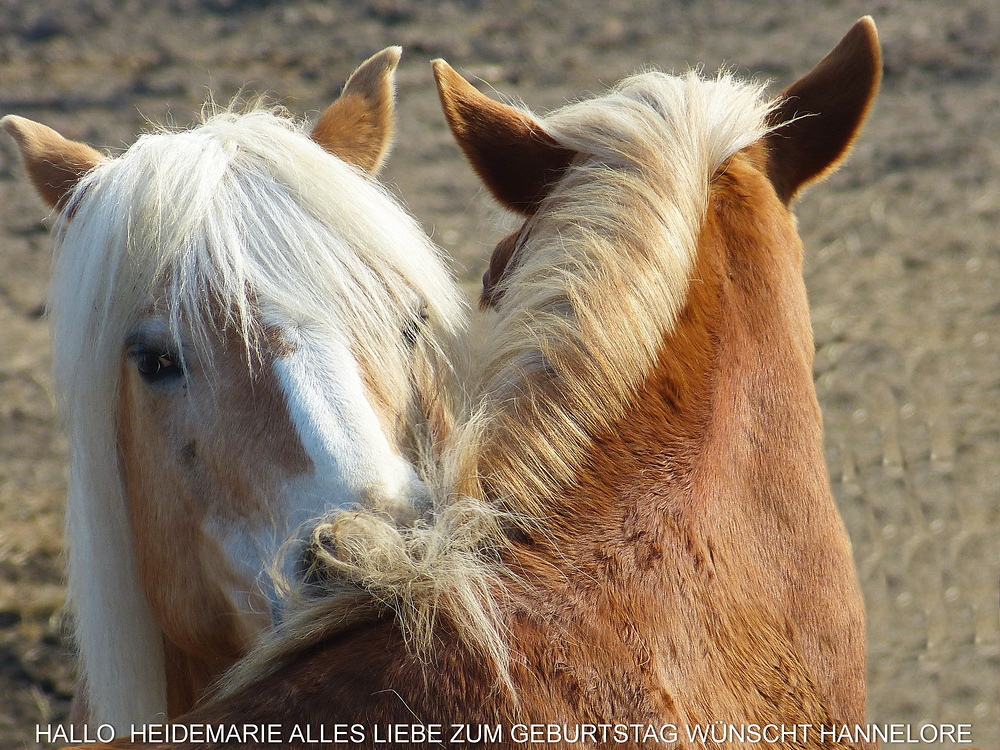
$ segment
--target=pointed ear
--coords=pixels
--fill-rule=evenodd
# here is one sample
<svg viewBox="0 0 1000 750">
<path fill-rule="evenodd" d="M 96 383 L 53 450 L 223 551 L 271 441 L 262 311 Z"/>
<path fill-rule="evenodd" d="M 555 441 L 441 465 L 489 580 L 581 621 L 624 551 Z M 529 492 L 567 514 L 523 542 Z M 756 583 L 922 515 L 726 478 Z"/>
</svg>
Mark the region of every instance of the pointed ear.
<svg viewBox="0 0 1000 750">
<path fill-rule="evenodd" d="M 511 209 L 525 215 L 532 215 L 555 181 L 562 177 L 576 153 L 560 145 L 534 120 L 526 114 L 484 96 L 443 60 L 437 59 L 432 65 L 444 113 L 449 126 L 460 147 L 477 173 L 499 202 Z"/>
<path fill-rule="evenodd" d="M 311 134 L 312 139 L 330 153 L 372 174 L 376 174 L 382 166 L 391 149 L 395 125 L 395 71 L 402 53 L 401 47 L 395 46 L 384 49 L 360 65 L 348 79 L 339 98 L 322 113 Z"/>
<path fill-rule="evenodd" d="M 106 158 L 87 144 L 69 140 L 47 126 L 18 116 L 9 115 L 0 120 L 0 127 L 15 139 L 32 183 L 42 199 L 51 207 L 60 208 L 68 194 L 84 174 Z"/>
<path fill-rule="evenodd" d="M 881 52 L 876 28 L 872 19 L 867 16 L 858 21 L 835 48 L 806 75 L 791 85 L 779 96 L 777 105 L 769 115 L 769 124 L 777 126 L 767 137 L 769 156 L 769 176 L 781 200 L 788 204 L 802 187 L 824 176 L 836 167 L 848 152 L 868 113 L 879 87 L 882 71 Z"/>
</svg>

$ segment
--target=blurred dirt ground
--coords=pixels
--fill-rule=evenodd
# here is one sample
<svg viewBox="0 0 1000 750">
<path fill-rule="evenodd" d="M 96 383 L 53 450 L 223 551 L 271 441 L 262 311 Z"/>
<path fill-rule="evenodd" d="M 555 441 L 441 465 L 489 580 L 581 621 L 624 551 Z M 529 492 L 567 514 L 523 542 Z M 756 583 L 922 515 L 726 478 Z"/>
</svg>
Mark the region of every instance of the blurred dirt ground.
<svg viewBox="0 0 1000 750">
<path fill-rule="evenodd" d="M 147 122 L 190 124 L 210 90 L 223 103 L 241 91 L 272 92 L 295 113 L 315 113 L 331 100 L 355 64 L 389 43 L 405 46 L 399 82 L 401 125 L 398 144 L 385 176 L 439 243 L 454 255 L 459 275 L 472 291 L 503 221 L 460 157 L 443 124 L 427 60 L 441 55 L 470 76 L 541 111 L 607 85 L 646 65 L 679 72 L 699 63 L 711 72 L 723 63 L 774 82 L 775 91 L 809 69 L 862 14 L 873 14 L 883 38 L 886 74 L 878 105 L 847 166 L 798 203 L 817 343 L 816 380 L 827 426 L 827 454 L 834 490 L 852 536 L 869 612 L 870 721 L 881 723 L 970 723 L 980 748 L 1000 746 L 998 616 L 1000 519 L 1000 253 L 995 238 L 1000 216 L 1000 3 L 911 0 L 831 2 L 623 0 L 600 4 L 580 0 L 496 1 L 353 0 L 269 2 L 265 0 L 5 0 L 0 6 L 0 114 L 18 113 L 47 123 L 67 135 L 114 151 L 128 146 Z M 0 750 L 35 747 L 35 727 L 64 719 L 72 687 L 71 658 L 61 631 L 61 519 L 65 489 L 65 444 L 53 415 L 44 311 L 50 247 L 42 206 L 29 189 L 10 140 L 0 141 Z"/>
</svg>

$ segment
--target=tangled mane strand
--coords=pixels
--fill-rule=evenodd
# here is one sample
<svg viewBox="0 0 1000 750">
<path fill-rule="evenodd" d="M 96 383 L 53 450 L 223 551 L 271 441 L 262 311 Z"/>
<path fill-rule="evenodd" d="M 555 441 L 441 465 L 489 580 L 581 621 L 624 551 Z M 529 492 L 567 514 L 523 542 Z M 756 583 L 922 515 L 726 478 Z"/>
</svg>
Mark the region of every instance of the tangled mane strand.
<svg viewBox="0 0 1000 750">
<path fill-rule="evenodd" d="M 479 499 L 464 497 L 443 503 L 440 488 L 431 491 L 437 501 L 428 517 L 404 528 L 367 510 L 336 510 L 315 527 L 309 549 L 313 556 L 309 584 L 291 593 L 285 618 L 271 631 L 263 635 L 254 651 L 235 665 L 216 686 L 215 695 L 225 697 L 262 680 L 293 659 L 306 647 L 387 612 L 393 614 L 411 654 L 422 664 L 433 663 L 436 628 L 445 620 L 469 650 L 480 655 L 497 680 L 495 687 L 517 700 L 509 672 L 509 650 L 501 612 L 503 603 L 491 551 L 502 537 L 502 525 L 510 523 L 510 515 Z"/>
<path fill-rule="evenodd" d="M 413 386 L 415 368 L 440 374 L 447 369 L 447 344 L 464 325 L 463 304 L 433 245 L 384 188 L 310 141 L 299 125 L 273 112 L 256 108 L 243 114 L 227 111 L 214 114 L 195 130 L 145 134 L 123 155 L 100 164 L 81 179 L 57 225 L 54 267 L 49 302 L 57 399 L 67 426 L 71 461 L 66 531 L 69 554 L 69 602 L 75 613 L 78 640 L 95 719 L 114 724 L 133 716 L 152 716 L 164 708 L 162 639 L 138 583 L 130 536 L 116 445 L 115 409 L 123 344 L 141 316 L 153 312 L 165 315 L 180 357 L 195 356 L 210 366 L 215 333 L 220 326 L 236 329 L 252 352 L 263 343 L 262 328 L 275 319 L 345 339 L 373 376 L 376 388 L 405 393 Z M 423 363 L 416 363 L 400 332 L 416 325 L 424 332 Z"/>
</svg>

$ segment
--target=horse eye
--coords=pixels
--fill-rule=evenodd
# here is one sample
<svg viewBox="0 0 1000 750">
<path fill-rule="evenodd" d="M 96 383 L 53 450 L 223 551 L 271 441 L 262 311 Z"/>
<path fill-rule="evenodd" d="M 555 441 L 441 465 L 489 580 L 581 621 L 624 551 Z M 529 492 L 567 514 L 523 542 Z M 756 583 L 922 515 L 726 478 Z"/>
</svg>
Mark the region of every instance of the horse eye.
<svg viewBox="0 0 1000 750">
<path fill-rule="evenodd" d="M 426 303 L 419 309 L 417 317 L 407 321 L 402 331 L 403 340 L 409 348 L 414 348 L 419 337 L 421 327 L 427 322 L 429 315 Z"/>
<path fill-rule="evenodd" d="M 158 383 L 179 378 L 183 375 L 183 370 L 177 362 L 176 356 L 170 353 L 135 347 L 128 353 L 143 380 L 148 383 Z"/>
</svg>

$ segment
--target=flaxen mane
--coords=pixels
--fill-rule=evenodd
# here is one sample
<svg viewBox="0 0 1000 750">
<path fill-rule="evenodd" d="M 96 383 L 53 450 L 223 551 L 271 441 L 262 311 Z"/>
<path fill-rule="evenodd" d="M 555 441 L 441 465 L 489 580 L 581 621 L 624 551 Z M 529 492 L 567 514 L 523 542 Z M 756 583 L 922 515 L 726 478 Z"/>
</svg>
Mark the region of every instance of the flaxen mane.
<svg viewBox="0 0 1000 750">
<path fill-rule="evenodd" d="M 502 282 L 504 300 L 486 343 L 476 391 L 485 422 L 477 427 L 484 440 L 469 447 L 476 455 L 462 492 L 498 500 L 510 509 L 534 518 L 544 518 L 559 487 L 573 478 L 578 458 L 590 439 L 621 416 L 657 357 L 665 334 L 671 330 L 685 301 L 708 202 L 710 181 L 728 157 L 764 136 L 769 106 L 760 85 L 743 83 L 726 74 L 706 81 L 693 72 L 680 77 L 648 72 L 625 80 L 606 96 L 568 106 L 542 121 L 548 135 L 580 155 L 520 232 L 515 262 Z"/>
<path fill-rule="evenodd" d="M 419 655 L 430 656 L 434 623 L 444 616 L 468 646 L 491 662 L 500 684 L 507 683 L 508 647 L 500 619 L 500 592 L 498 556 L 510 527 L 525 523 L 542 532 L 560 487 L 571 480 L 591 439 L 625 412 L 685 302 L 712 179 L 728 157 L 764 136 L 769 105 L 760 85 L 744 83 L 725 73 L 706 81 L 693 72 L 680 77 L 648 72 L 626 80 L 606 96 L 566 107 L 543 121 L 555 141 L 580 155 L 520 234 L 518 261 L 504 279 L 504 303 L 498 313 L 490 313 L 466 385 L 465 414 L 435 466 L 433 513 L 406 529 L 370 514 L 341 511 L 314 532 L 314 585 L 267 644 L 231 674 L 223 692 L 230 693 L 273 670 L 304 646 L 363 619 L 390 611 Z"/>
<path fill-rule="evenodd" d="M 296 327 L 348 337 L 346 343 L 365 367 L 372 393 L 407 393 L 416 381 L 435 381 L 447 367 L 441 347 L 462 326 L 462 306 L 436 251 L 413 221 L 383 189 L 361 172 L 327 153 L 286 116 L 257 108 L 246 114 L 218 112 L 193 131 L 144 135 L 125 155 L 96 165 L 76 186 L 59 221 L 50 303 L 56 385 L 69 437 L 71 464 L 66 532 L 70 550 L 69 598 L 84 654 L 112 654 L 81 666 L 94 695 L 121 684 L 130 706 L 112 706 L 111 716 L 147 715 L 145 708 L 163 704 L 162 692 L 163 640 L 140 590 L 132 548 L 120 542 L 130 538 L 116 450 L 115 414 L 122 350 L 138 317 L 153 307 L 166 314 L 182 358 L 197 358 L 211 371 L 211 332 L 221 326 L 236 330 L 253 352 L 277 308 Z M 443 386 L 424 384 L 429 394 L 448 396 Z"/>
</svg>

